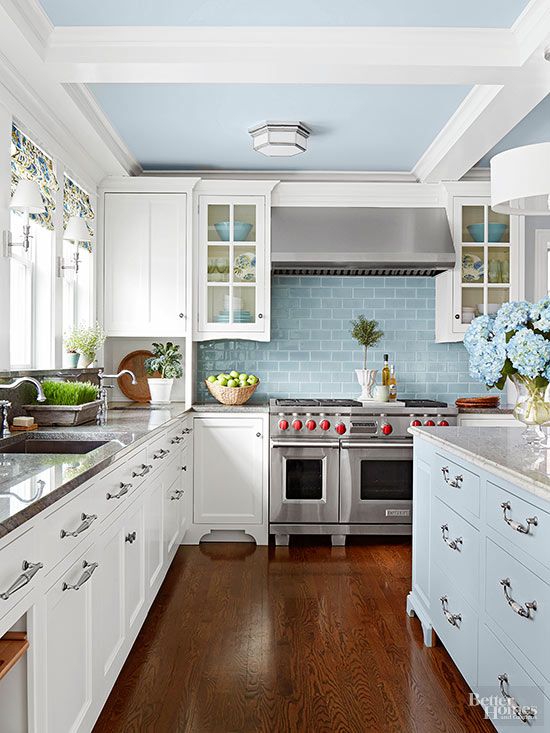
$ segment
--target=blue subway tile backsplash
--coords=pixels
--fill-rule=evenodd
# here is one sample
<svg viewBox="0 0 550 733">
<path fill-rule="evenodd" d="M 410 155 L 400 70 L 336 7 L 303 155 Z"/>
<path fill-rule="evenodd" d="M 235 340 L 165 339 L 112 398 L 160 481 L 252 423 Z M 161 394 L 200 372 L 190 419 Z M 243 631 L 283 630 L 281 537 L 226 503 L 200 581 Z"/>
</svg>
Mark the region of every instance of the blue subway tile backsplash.
<svg viewBox="0 0 550 733">
<path fill-rule="evenodd" d="M 377 347 L 369 350 L 368 367 L 381 369 L 385 352 L 396 366 L 399 396 L 403 398 L 431 398 L 453 403 L 457 396 L 486 394 L 485 387 L 469 377 L 467 352 L 461 343 L 439 344 L 434 343 L 435 303 L 435 282 L 433 278 L 381 277 L 300 277 L 274 276 L 272 280 L 272 339 L 269 343 L 234 340 L 212 341 L 198 344 L 197 371 L 197 398 L 200 402 L 212 400 L 203 383 L 205 376 L 235 369 L 259 375 L 261 382 L 254 398 L 298 396 L 356 398 L 360 392 L 354 370 L 362 367 L 362 350 L 350 336 L 350 320 L 360 314 L 378 320 L 385 335 Z"/>
</svg>

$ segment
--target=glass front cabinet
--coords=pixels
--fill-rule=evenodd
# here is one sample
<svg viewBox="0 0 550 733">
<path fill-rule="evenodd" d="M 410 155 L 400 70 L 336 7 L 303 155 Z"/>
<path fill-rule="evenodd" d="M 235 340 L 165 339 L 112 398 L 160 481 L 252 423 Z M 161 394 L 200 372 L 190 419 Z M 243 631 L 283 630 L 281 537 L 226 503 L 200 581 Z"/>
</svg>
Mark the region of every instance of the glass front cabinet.
<svg viewBox="0 0 550 733">
<path fill-rule="evenodd" d="M 196 340 L 238 338 L 265 341 L 270 340 L 270 275 L 269 200 L 264 196 L 232 196 L 200 195 L 198 209 L 199 222 L 197 244 L 198 270 Z"/>
<path fill-rule="evenodd" d="M 449 208 L 452 212 L 451 223 L 456 254 L 456 265 L 453 271 L 436 277 L 436 340 L 441 342 L 462 340 L 470 322 L 479 315 L 496 313 L 503 303 L 523 298 L 522 256 L 523 246 L 519 218 L 492 212 L 489 197 L 466 197 L 454 198 Z"/>
</svg>

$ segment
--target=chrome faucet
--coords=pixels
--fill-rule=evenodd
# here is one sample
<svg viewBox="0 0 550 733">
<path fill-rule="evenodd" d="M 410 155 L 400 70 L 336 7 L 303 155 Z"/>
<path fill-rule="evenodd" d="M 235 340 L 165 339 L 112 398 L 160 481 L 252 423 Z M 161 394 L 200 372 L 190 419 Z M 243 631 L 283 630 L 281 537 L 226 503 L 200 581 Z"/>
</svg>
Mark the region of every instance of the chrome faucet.
<svg viewBox="0 0 550 733">
<path fill-rule="evenodd" d="M 113 379 L 118 378 L 127 373 L 131 378 L 131 383 L 134 385 L 138 383 L 135 375 L 132 371 L 125 369 L 116 374 L 105 374 L 103 370 L 98 371 L 99 388 L 98 393 L 98 397 L 101 401 L 98 411 L 96 421 L 97 425 L 105 425 L 107 421 L 108 405 L 107 390 L 113 388 L 113 386 L 104 384 L 104 379 Z"/>
<path fill-rule="evenodd" d="M 0 384 L 0 389 L 16 389 L 20 384 L 28 382 L 32 384 L 36 387 L 37 393 L 37 402 L 43 402 L 47 400 L 43 391 L 42 386 L 38 380 L 32 377 L 21 377 L 8 384 Z M 12 405 L 8 400 L 0 400 L 0 439 L 9 435 L 8 412 Z"/>
</svg>

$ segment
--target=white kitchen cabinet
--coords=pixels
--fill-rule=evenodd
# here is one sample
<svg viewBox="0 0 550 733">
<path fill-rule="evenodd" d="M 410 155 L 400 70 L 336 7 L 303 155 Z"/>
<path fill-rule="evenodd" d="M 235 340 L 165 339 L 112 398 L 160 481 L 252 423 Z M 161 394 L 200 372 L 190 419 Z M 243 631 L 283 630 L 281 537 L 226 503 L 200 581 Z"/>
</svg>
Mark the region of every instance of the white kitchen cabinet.
<svg viewBox="0 0 550 733">
<path fill-rule="evenodd" d="M 450 195 L 447 209 L 456 252 L 456 264 L 455 268 L 436 277 L 436 342 L 462 341 L 469 324 L 474 317 L 485 314 L 494 314 L 504 302 L 524 298 L 524 261 L 523 228 L 519 218 L 492 212 L 489 195 Z"/>
<path fill-rule="evenodd" d="M 93 695 L 93 596 L 95 592 L 96 573 L 100 573 L 96 548 L 90 546 L 52 585 L 43 599 L 41 632 L 43 636 L 44 662 L 41 672 L 41 680 L 44 685 L 43 703 L 45 708 L 40 730 L 44 733 L 72 732 L 87 729 L 86 717 L 92 709 Z"/>
<path fill-rule="evenodd" d="M 194 531 L 195 537 L 213 530 L 227 528 L 243 530 L 262 542 L 267 519 L 267 458 L 266 454 L 267 438 L 266 421 L 262 415 L 252 416 L 245 415 L 227 416 L 194 417 L 193 489 L 194 499 Z"/>
<path fill-rule="evenodd" d="M 164 559 L 163 517 L 164 513 L 164 484 L 160 473 L 150 480 L 152 485 L 147 488 L 144 498 L 145 520 L 145 560 L 147 593 L 155 593 L 161 582 Z"/>
<path fill-rule="evenodd" d="M 195 270 L 197 276 L 196 297 L 196 319 L 194 331 L 195 340 L 234 338 L 266 341 L 270 341 L 270 225 L 271 191 L 276 182 L 205 182 L 198 187 L 198 212 L 196 237 Z"/>
<path fill-rule="evenodd" d="M 125 626 L 127 635 L 133 636 L 139 629 L 144 615 L 147 598 L 145 584 L 145 514 L 143 502 L 139 501 L 137 505 L 127 512 L 124 523 L 124 590 Z"/>
<path fill-rule="evenodd" d="M 104 317 L 106 333 L 110 336 L 185 336 L 187 327 L 186 269 L 187 247 L 187 195 L 183 193 L 131 193 L 109 192 L 104 194 L 104 273 L 105 279 Z"/>
</svg>

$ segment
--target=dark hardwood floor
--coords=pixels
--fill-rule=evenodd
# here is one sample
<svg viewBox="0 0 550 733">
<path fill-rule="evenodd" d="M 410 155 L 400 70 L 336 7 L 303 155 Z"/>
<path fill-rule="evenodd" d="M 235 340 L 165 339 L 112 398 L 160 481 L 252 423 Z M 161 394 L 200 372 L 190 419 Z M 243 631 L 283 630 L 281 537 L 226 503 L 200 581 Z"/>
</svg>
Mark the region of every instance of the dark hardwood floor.
<svg viewBox="0 0 550 733">
<path fill-rule="evenodd" d="M 367 540 L 341 548 L 304 542 L 287 548 L 257 548 L 253 545 L 213 544 L 180 548 L 157 598 L 95 728 L 95 733 L 410 733 L 495 733 L 478 708 L 468 708 L 468 688 L 441 645 L 429 650 L 423 646 L 419 621 L 405 616 L 405 598 L 410 586 L 410 543 L 402 540 L 376 540 Z"/>
</svg>

